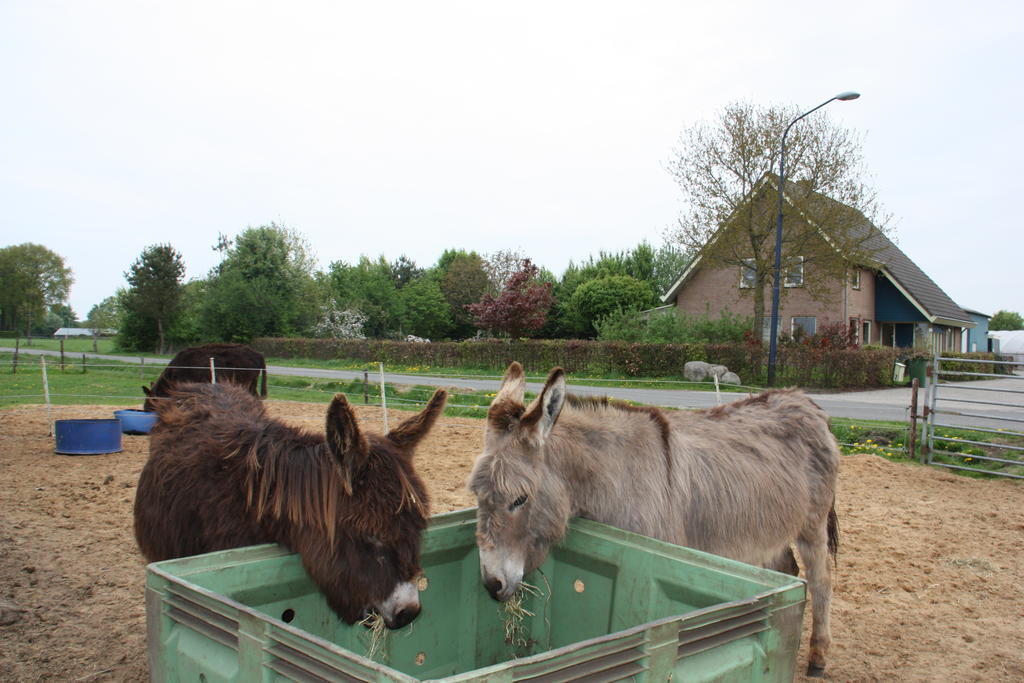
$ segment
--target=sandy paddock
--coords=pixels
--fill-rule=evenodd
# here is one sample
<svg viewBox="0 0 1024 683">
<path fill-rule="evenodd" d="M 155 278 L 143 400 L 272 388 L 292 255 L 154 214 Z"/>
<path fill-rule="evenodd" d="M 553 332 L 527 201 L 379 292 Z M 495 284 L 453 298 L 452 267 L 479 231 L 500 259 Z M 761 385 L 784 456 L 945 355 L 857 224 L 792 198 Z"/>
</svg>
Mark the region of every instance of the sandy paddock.
<svg viewBox="0 0 1024 683">
<path fill-rule="evenodd" d="M 843 532 L 833 601 L 833 645 L 827 678 L 840 681 L 893 680 L 1024 680 L 1024 566 L 1024 487 L 1019 482 L 970 480 L 942 470 L 889 462 L 872 455 L 844 456 L 837 507 Z M 54 455 L 44 407 L 23 407 L 0 412 L 0 681 L 138 681 L 147 679 L 143 593 L 144 564 L 133 543 L 131 514 L 136 482 L 148 452 L 148 438 L 126 436 L 122 453 L 96 456 Z M 417 463 L 431 491 L 435 513 L 473 505 L 463 483 L 483 439 L 480 421 L 445 417 L 420 448 Z M 324 405 L 268 402 L 272 414 L 312 429 L 322 429 Z M 58 418 L 112 417 L 113 406 L 60 407 Z M 367 429 L 381 429 L 379 409 L 359 409 Z M 391 412 L 392 426 L 409 413 Z M 806 627 L 800 659 L 806 661 Z"/>
</svg>

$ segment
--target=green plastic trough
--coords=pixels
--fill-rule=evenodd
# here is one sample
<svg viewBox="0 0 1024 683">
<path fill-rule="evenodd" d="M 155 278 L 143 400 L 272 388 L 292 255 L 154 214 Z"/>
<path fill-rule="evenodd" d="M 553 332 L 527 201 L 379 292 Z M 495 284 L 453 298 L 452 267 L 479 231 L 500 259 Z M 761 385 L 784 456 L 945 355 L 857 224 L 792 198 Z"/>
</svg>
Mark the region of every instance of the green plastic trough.
<svg viewBox="0 0 1024 683">
<path fill-rule="evenodd" d="M 337 618 L 303 570 L 298 556 L 277 545 L 255 546 L 150 564 L 147 570 L 146 599 L 150 675 L 153 681 L 421 681 L 425 680 L 494 681 L 636 680 L 641 681 L 786 681 L 793 680 L 805 601 L 805 584 L 800 579 L 669 544 L 582 519 L 573 520 L 566 537 L 540 569 L 526 578 L 540 593 L 527 596 L 522 606 L 534 616 L 524 616 L 513 643 L 507 642 L 504 608 L 490 598 L 481 583 L 475 537 L 475 509 L 434 516 L 422 542 L 421 614 L 411 625 L 388 633 L 382 649 L 367 659 L 372 633 L 362 625 L 350 626 Z"/>
</svg>

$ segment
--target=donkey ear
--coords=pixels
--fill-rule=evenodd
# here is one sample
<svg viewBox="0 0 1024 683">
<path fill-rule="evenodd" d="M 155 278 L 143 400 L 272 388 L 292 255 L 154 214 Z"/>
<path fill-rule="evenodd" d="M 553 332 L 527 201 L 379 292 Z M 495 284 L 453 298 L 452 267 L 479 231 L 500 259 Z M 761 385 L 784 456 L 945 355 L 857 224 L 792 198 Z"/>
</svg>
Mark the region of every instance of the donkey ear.
<svg viewBox="0 0 1024 683">
<path fill-rule="evenodd" d="M 500 388 L 492 402 L 496 404 L 504 400 L 508 400 L 514 403 L 522 405 L 526 387 L 525 376 L 523 368 L 520 363 L 513 361 L 509 366 L 506 371 Z"/>
<path fill-rule="evenodd" d="M 142 385 L 142 389 L 143 393 L 148 397 L 149 397 L 153 396 L 151 386 Z"/>
<path fill-rule="evenodd" d="M 550 373 L 541 392 L 526 411 L 521 422 L 522 426 L 539 425 L 543 438 L 548 435 L 557 420 L 565 400 L 566 393 L 564 372 L 562 368 L 555 368 Z"/>
<path fill-rule="evenodd" d="M 341 394 L 336 394 L 327 411 L 326 424 L 326 436 L 327 444 L 341 468 L 346 494 L 352 494 L 352 481 L 367 462 L 369 451 L 367 441 L 358 428 L 357 419 L 345 396 Z"/>
<path fill-rule="evenodd" d="M 431 398 L 426 407 L 418 414 L 406 420 L 388 433 L 387 438 L 404 450 L 411 451 L 416 447 L 421 439 L 427 434 L 443 411 L 448 395 L 446 389 L 438 389 Z"/>
</svg>

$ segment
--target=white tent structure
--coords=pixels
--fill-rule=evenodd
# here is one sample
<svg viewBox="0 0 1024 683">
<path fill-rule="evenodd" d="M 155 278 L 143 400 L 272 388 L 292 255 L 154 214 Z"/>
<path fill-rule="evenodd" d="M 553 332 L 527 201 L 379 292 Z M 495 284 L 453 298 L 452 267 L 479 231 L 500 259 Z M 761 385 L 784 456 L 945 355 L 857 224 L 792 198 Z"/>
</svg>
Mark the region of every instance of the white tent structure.
<svg viewBox="0 0 1024 683">
<path fill-rule="evenodd" d="M 990 339 L 998 340 L 998 348 L 995 352 L 1003 356 L 1010 356 L 1014 362 L 1018 362 L 1024 365 L 1024 330 L 1013 330 L 1011 331 L 990 331 L 988 335 Z"/>
<path fill-rule="evenodd" d="M 114 336 L 118 331 L 111 329 L 106 329 L 96 330 L 88 328 L 77 328 L 63 327 L 56 330 L 53 335 L 54 338 L 84 337 L 103 336 Z"/>
</svg>

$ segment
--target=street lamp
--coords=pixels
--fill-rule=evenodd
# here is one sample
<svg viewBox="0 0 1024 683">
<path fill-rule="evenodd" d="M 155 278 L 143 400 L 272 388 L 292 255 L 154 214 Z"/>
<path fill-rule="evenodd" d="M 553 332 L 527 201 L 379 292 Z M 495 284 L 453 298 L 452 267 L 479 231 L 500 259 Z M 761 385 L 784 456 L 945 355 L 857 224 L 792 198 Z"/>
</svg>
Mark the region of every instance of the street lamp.
<svg viewBox="0 0 1024 683">
<path fill-rule="evenodd" d="M 792 120 L 785 129 L 781 139 L 779 169 L 778 201 L 774 260 L 772 302 L 767 383 L 769 387 L 774 386 L 776 365 L 781 271 L 781 260 L 783 225 L 783 196 L 785 177 L 785 143 L 788 133 L 793 125 L 805 117 L 835 100 L 847 101 L 859 98 L 860 94 L 856 92 L 848 91 L 836 95 Z"/>
</svg>

